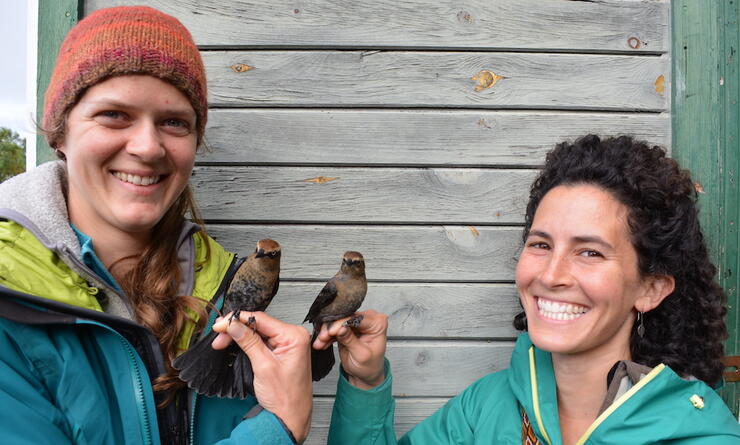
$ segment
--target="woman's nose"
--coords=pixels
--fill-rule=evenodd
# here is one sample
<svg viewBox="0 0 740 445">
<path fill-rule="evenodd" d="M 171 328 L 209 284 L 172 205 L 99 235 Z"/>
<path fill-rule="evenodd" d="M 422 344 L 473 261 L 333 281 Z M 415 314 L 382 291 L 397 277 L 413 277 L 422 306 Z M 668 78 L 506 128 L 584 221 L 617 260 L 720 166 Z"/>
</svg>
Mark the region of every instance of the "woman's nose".
<svg viewBox="0 0 740 445">
<path fill-rule="evenodd" d="M 549 258 L 540 276 L 540 280 L 549 288 L 566 287 L 570 286 L 573 282 L 574 277 L 573 277 L 571 269 L 571 263 L 565 255 L 553 253 Z"/>
<path fill-rule="evenodd" d="M 158 130 L 158 126 L 154 122 L 140 121 L 132 128 L 132 132 L 127 145 L 127 151 L 143 160 L 150 161 L 158 159 L 165 155 L 165 150 L 161 136 Z"/>
</svg>

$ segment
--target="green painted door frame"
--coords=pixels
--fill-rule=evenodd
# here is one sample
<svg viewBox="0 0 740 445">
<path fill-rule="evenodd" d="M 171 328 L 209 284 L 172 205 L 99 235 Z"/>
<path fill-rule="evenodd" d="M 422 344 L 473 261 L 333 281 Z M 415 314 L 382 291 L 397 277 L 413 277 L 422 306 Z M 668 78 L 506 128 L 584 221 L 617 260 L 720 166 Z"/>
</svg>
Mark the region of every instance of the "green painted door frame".
<svg viewBox="0 0 740 445">
<path fill-rule="evenodd" d="M 719 279 L 728 296 L 729 311 L 727 321 L 730 332 L 726 350 L 726 355 L 740 355 L 740 339 L 738 326 L 740 321 L 738 288 L 740 284 L 739 244 L 740 200 L 738 177 L 740 142 L 740 56 L 739 0 L 672 0 L 672 153 L 685 167 L 690 169 L 696 181 L 704 189 L 699 199 L 702 206 L 702 223 L 712 256 L 719 269 Z M 39 0 L 38 49 L 38 122 L 41 122 L 43 97 L 52 69 L 58 48 L 66 33 L 80 18 L 83 0 Z M 739 384 L 729 383 L 723 390 L 723 396 L 737 416 L 738 410 Z M 55 158 L 42 136 L 38 136 L 37 163 Z"/>
<path fill-rule="evenodd" d="M 738 175 L 740 143 L 740 30 L 739 0 L 673 0 L 672 5 L 672 142 L 673 155 L 684 166 L 690 170 L 695 181 L 700 185 L 701 220 L 712 258 L 717 265 L 720 283 L 727 293 L 729 311 L 727 319 L 730 334 L 726 344 L 726 355 L 740 355 L 739 330 L 738 286 L 740 282 L 738 225 L 740 224 Z M 723 390 L 723 397 L 737 416 L 738 412 L 739 383 L 727 383 Z"/>
<path fill-rule="evenodd" d="M 44 94 L 49 83 L 58 50 L 68 31 L 78 22 L 82 12 L 83 0 L 38 0 L 38 24 L 37 103 L 37 122 L 42 125 Z M 37 165 L 56 158 L 53 152 L 48 145 L 43 135 L 39 132 L 37 136 L 36 161 Z"/>
</svg>

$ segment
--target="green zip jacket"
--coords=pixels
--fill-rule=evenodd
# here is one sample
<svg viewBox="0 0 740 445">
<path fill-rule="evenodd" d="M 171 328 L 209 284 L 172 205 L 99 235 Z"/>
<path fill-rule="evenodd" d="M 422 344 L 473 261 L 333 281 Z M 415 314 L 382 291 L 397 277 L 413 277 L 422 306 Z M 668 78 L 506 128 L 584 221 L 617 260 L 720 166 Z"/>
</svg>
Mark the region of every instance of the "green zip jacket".
<svg viewBox="0 0 740 445">
<path fill-rule="evenodd" d="M 412 445 L 458 445 L 523 444 L 522 409 L 531 423 L 532 431 L 542 445 L 561 445 L 555 381 L 550 354 L 533 346 L 527 333 L 519 335 L 508 369 L 484 377 L 476 382 L 398 440 L 393 431 L 394 402 L 391 396 L 392 377 L 386 364 L 386 382 L 371 390 L 364 391 L 352 386 L 342 374 L 339 382 L 329 435 L 328 444 L 378 445 L 393 444 Z M 716 392 L 701 381 L 682 379 L 667 366 L 659 365 L 613 402 L 594 422 L 577 444 L 604 445 L 678 444 L 693 445 L 725 445 L 740 444 L 740 427 Z"/>
<path fill-rule="evenodd" d="M 69 224 L 64 198 L 65 170 L 62 162 L 51 162 L 0 184 L 0 437 L 3 444 L 209 444 L 279 445 L 293 443 L 279 420 L 272 414 L 259 408 L 254 397 L 243 400 L 211 398 L 196 395 L 191 391 L 183 391 L 177 403 L 157 410 L 151 381 L 164 371 L 164 357 L 152 332 L 135 322 L 127 297 L 111 287 L 81 260 L 79 242 Z M 237 259 L 210 238 L 199 236 L 198 227 L 188 223 L 183 227 L 178 252 L 183 278 L 179 291 L 214 303 L 219 308 L 223 303 L 223 290 L 237 267 Z M 190 324 L 180 333 L 180 345 L 183 350 L 192 342 L 194 325 Z M 209 330 L 216 316 L 212 312 L 208 325 Z M 207 242 L 211 257 L 205 262 Z"/>
</svg>

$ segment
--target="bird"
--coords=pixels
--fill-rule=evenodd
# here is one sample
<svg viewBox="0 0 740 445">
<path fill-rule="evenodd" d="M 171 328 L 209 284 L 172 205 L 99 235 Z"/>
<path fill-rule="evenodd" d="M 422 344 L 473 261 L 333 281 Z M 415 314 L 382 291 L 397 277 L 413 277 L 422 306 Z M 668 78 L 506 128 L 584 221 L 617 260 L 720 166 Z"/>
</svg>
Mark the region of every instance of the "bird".
<svg viewBox="0 0 740 445">
<path fill-rule="evenodd" d="M 344 325 L 350 327 L 358 327 L 362 319 L 361 315 L 353 315 L 360 307 L 365 297 L 367 290 L 364 259 L 361 253 L 354 251 L 348 251 L 344 253 L 340 269 L 325 285 L 313 302 L 303 322 L 310 321 L 313 325 L 313 332 L 311 340 L 311 345 L 315 341 L 324 323 L 329 323 L 341 318 L 353 316 Z M 311 349 L 312 380 L 318 381 L 325 377 L 333 367 L 335 363 L 333 347 L 322 350 Z"/>
<path fill-rule="evenodd" d="M 220 350 L 213 349 L 211 344 L 219 333 L 212 331 L 204 335 L 186 351 L 173 361 L 173 367 L 179 370 L 179 378 L 184 381 L 200 395 L 242 399 L 254 394 L 252 365 L 248 357 L 235 342 L 231 342 L 227 348 Z M 228 286 L 224 300 L 224 313 L 234 312 L 229 322 L 238 318 L 241 311 L 264 311 L 278 291 L 281 250 L 280 244 L 271 239 L 263 239 L 257 242 L 255 250 L 239 266 Z M 255 326 L 256 320 L 251 316 L 247 324 Z"/>
</svg>

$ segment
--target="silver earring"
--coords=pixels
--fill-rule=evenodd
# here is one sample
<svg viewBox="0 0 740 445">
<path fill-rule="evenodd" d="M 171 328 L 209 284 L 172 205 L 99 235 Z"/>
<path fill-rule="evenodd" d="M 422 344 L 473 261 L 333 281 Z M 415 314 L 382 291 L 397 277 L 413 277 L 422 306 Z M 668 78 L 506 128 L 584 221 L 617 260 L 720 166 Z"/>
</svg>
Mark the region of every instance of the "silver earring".
<svg viewBox="0 0 740 445">
<path fill-rule="evenodd" d="M 637 329 L 637 333 L 640 338 L 643 338 L 645 334 L 645 329 L 643 317 L 644 316 L 643 312 L 638 312 L 637 317 L 637 325 L 638 323 Z"/>
</svg>

